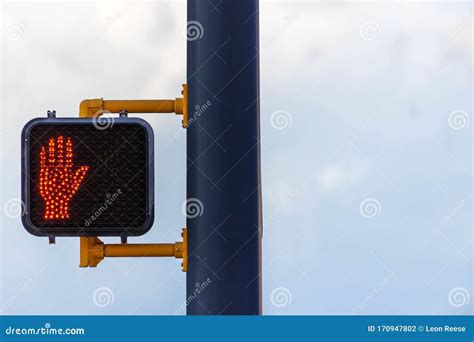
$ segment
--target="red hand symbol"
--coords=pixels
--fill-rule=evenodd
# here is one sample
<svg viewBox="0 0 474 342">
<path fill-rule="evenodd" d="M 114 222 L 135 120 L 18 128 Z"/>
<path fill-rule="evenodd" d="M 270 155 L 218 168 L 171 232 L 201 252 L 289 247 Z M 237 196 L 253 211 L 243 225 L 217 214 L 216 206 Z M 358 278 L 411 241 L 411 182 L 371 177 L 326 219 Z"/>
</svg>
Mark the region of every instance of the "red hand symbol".
<svg viewBox="0 0 474 342">
<path fill-rule="evenodd" d="M 72 141 L 70 137 L 67 138 L 65 144 L 63 136 L 59 136 L 56 140 L 52 138 L 49 139 L 47 151 L 44 146 L 41 147 L 40 156 L 40 171 L 39 188 L 40 194 L 45 204 L 44 219 L 65 219 L 69 218 L 69 203 L 71 199 L 75 194 L 80 186 L 89 168 L 88 166 L 82 166 L 73 172 L 73 165 L 72 160 L 73 156 L 72 147 Z"/>
</svg>

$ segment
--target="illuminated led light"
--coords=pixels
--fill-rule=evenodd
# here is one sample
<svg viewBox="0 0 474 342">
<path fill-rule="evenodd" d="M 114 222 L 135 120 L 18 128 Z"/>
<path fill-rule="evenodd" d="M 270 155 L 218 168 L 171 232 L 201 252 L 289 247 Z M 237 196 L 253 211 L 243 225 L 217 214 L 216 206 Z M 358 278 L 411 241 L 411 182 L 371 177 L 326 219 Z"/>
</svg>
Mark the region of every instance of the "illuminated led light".
<svg viewBox="0 0 474 342">
<path fill-rule="evenodd" d="M 40 152 L 39 192 L 44 201 L 45 209 L 43 217 L 45 220 L 52 219 L 57 220 L 70 218 L 69 209 L 69 202 L 78 190 L 84 179 L 89 169 L 89 166 L 82 166 L 73 171 L 73 143 L 70 137 L 65 138 L 61 135 L 56 138 L 50 138 L 48 142 L 48 148 L 42 146 Z"/>
</svg>

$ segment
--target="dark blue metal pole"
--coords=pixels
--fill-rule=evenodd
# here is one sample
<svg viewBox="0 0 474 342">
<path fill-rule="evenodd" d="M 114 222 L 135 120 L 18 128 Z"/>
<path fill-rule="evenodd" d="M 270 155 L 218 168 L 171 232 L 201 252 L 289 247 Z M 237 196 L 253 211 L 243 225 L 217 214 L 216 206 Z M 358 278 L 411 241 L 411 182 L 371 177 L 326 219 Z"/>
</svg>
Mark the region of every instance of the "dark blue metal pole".
<svg viewBox="0 0 474 342">
<path fill-rule="evenodd" d="M 259 92 L 258 0 L 188 0 L 187 80 L 189 95 L 189 126 L 187 130 L 187 158 L 188 238 L 187 315 L 216 315 L 220 314 L 257 315 L 261 313 L 261 198 L 260 175 Z"/>
</svg>

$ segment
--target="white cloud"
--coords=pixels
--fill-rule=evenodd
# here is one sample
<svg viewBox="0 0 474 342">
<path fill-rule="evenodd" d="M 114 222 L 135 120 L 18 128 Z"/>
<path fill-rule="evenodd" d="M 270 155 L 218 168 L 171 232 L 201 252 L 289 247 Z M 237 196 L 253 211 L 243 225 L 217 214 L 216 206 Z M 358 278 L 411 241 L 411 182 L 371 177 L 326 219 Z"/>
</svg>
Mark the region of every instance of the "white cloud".
<svg viewBox="0 0 474 342">
<path fill-rule="evenodd" d="M 321 170 L 318 176 L 318 182 L 321 189 L 325 191 L 336 189 L 341 187 L 347 179 L 346 176 L 340 166 L 328 166 Z"/>
<path fill-rule="evenodd" d="M 356 184 L 364 178 L 369 173 L 369 166 L 367 162 L 363 160 L 354 160 L 352 161 L 345 162 L 338 164 L 328 165 L 320 169 L 317 175 L 317 181 L 321 191 L 326 191 L 342 190 L 346 187 Z"/>
</svg>

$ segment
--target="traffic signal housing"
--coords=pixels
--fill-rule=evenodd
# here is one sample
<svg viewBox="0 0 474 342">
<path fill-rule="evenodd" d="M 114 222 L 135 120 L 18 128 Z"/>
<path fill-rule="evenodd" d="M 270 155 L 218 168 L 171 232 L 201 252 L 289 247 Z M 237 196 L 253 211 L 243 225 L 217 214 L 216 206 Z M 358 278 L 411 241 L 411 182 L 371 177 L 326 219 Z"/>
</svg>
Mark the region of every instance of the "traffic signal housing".
<svg viewBox="0 0 474 342">
<path fill-rule="evenodd" d="M 122 237 L 144 235 L 151 227 L 154 220 L 154 166 L 153 155 L 154 137 L 152 127 L 142 119 L 123 116 L 116 118 L 109 117 L 89 118 L 37 118 L 27 123 L 22 132 L 22 200 L 25 206 L 22 216 L 23 225 L 29 233 L 38 236 L 118 236 Z"/>
</svg>

